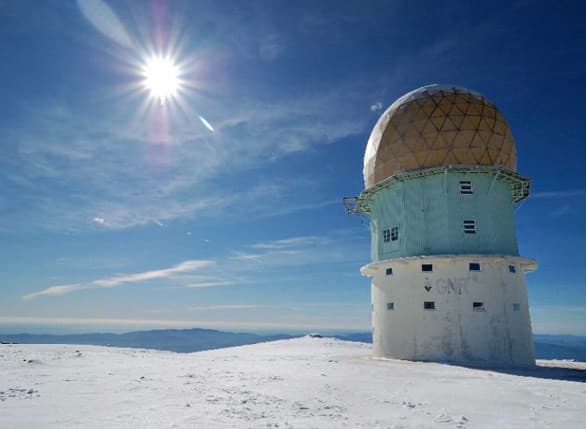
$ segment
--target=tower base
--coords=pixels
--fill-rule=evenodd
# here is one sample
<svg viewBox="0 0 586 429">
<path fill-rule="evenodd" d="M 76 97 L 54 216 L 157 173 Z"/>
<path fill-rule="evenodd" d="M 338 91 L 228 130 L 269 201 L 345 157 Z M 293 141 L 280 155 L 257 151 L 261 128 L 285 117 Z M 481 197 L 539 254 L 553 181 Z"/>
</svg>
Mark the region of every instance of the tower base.
<svg viewBox="0 0 586 429">
<path fill-rule="evenodd" d="M 373 350 L 374 356 L 423 361 L 448 362 L 484 366 L 529 367 L 535 365 L 532 333 L 524 273 L 536 269 L 536 262 L 526 258 L 510 256 L 478 255 L 442 255 L 434 256 L 399 258 L 369 264 L 361 269 L 362 274 L 372 278 L 372 304 Z"/>
</svg>

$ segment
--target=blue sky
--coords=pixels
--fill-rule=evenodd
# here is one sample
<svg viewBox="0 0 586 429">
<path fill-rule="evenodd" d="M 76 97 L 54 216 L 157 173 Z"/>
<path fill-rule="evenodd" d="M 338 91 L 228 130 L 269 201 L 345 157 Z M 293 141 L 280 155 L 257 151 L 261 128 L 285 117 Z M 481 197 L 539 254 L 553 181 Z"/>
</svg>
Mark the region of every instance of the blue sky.
<svg viewBox="0 0 586 429">
<path fill-rule="evenodd" d="M 586 67 L 584 6 L 561 2 L 486 2 L 475 6 L 456 2 L 224 1 L 84 1 L 0 2 L 0 74 L 3 102 L 0 107 L 0 332 L 115 331 L 159 327 L 209 327 L 238 330 L 368 330 L 370 325 L 369 280 L 359 275 L 359 267 L 369 261 L 369 225 L 343 211 L 342 197 L 361 193 L 363 152 L 371 129 L 384 108 L 404 93 L 429 83 L 452 83 L 482 92 L 504 112 L 517 142 L 519 173 L 533 177 L 532 196 L 516 209 L 520 254 L 538 259 L 540 270 L 527 276 L 534 332 L 586 335 L 586 294 L 583 268 L 586 224 L 585 136 L 584 107 Z M 141 66 L 153 52 L 174 56 L 184 85 L 177 98 L 159 105 L 141 85 Z"/>
</svg>

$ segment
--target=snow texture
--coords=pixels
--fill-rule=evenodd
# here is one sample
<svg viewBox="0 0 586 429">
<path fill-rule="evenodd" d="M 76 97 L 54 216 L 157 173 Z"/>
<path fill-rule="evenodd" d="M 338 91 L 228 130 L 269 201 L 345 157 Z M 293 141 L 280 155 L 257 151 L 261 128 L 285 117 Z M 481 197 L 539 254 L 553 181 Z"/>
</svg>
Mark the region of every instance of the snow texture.
<svg viewBox="0 0 586 429">
<path fill-rule="evenodd" d="M 492 428 L 582 428 L 586 419 L 586 364 L 568 361 L 540 361 L 538 369 L 524 372 L 485 370 L 440 364 L 371 358 L 370 345 L 325 338 L 302 338 L 187 354 L 149 350 L 67 345 L 0 345 L 0 428 L 193 428 L 237 427 L 248 428 Z"/>
</svg>

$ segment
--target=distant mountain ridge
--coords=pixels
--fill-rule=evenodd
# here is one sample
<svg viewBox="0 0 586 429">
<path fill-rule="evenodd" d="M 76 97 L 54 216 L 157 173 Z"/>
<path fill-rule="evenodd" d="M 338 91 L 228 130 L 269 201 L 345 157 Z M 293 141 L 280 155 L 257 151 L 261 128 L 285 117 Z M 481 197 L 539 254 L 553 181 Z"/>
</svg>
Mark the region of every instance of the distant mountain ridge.
<svg viewBox="0 0 586 429">
<path fill-rule="evenodd" d="M 574 360 L 586 362 L 586 337 L 582 336 L 564 335 L 534 335 L 535 353 L 537 359 L 574 359 Z"/>
<path fill-rule="evenodd" d="M 0 334 L 0 342 L 9 343 L 34 344 L 65 344 L 94 345 L 164 350 L 185 353 L 251 344 L 299 337 L 300 335 L 281 334 L 265 335 L 250 333 L 242 333 L 194 328 L 192 329 L 173 329 L 138 331 L 119 334 L 107 333 L 69 334 L 65 335 L 21 334 L 14 334 L 10 335 Z M 534 335 L 535 353 L 537 359 L 572 359 L 586 362 L 586 337 L 566 335 Z M 357 333 L 329 334 L 323 335 L 349 341 L 372 343 L 372 338 L 370 332 L 355 332 Z"/>
<path fill-rule="evenodd" d="M 0 341 L 7 343 L 34 344 L 63 344 L 94 345 L 120 347 L 141 348 L 173 351 L 184 353 L 215 349 L 291 338 L 295 336 L 285 334 L 261 335 L 250 333 L 236 333 L 205 329 L 194 328 L 192 329 L 174 329 L 137 331 L 119 334 L 109 333 L 68 334 L 64 335 L 26 334 L 0 335 Z"/>
</svg>

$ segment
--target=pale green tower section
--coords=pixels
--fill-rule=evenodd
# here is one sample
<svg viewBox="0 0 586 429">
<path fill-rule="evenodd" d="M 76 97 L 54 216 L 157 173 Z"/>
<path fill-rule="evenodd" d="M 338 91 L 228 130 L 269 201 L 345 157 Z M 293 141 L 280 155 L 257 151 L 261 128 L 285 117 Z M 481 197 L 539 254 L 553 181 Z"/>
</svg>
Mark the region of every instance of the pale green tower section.
<svg viewBox="0 0 586 429">
<path fill-rule="evenodd" d="M 528 192 L 529 180 L 518 175 L 492 167 L 476 168 L 447 168 L 441 169 L 430 169 L 425 174 L 405 175 L 363 194 L 360 201 L 362 211 L 368 213 L 371 220 L 371 255 L 373 262 L 401 257 L 428 255 L 489 254 L 519 256 L 514 217 L 514 203 Z"/>
</svg>

